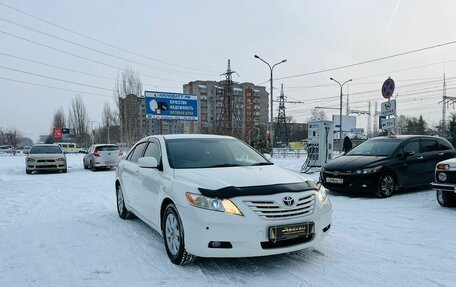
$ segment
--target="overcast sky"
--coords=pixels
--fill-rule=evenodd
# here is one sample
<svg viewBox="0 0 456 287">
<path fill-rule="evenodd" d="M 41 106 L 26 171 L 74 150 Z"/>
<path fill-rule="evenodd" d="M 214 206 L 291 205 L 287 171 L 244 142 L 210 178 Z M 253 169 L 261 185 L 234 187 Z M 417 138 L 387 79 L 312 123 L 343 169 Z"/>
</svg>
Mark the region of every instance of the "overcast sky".
<svg viewBox="0 0 456 287">
<path fill-rule="evenodd" d="M 430 123 L 437 123 L 441 118 L 441 107 L 443 72 L 447 78 L 447 95 L 456 97 L 456 44 L 348 68 L 310 75 L 285 79 L 280 78 L 319 71 L 440 44 L 456 40 L 456 1 L 449 0 L 421 1 L 417 0 L 341 1 L 188 1 L 92 0 L 66 1 L 0 0 L 0 3 L 125 50 L 120 50 L 61 29 L 0 4 L 0 127 L 14 127 L 34 139 L 49 132 L 53 113 L 62 106 L 67 113 L 72 98 L 79 93 L 83 97 L 91 120 L 100 121 L 103 104 L 107 101 L 114 106 L 113 94 L 118 68 L 131 67 L 140 73 L 145 90 L 182 92 L 182 85 L 193 80 L 222 80 L 221 74 L 226 69 L 227 59 L 231 59 L 232 67 L 240 76 L 234 75 L 234 81 L 246 81 L 269 86 L 269 68 L 254 57 L 255 53 L 272 64 L 287 58 L 286 63 L 277 66 L 274 71 L 274 85 L 278 90 L 282 83 L 289 101 L 305 101 L 305 105 L 289 104 L 286 112 L 300 122 L 305 122 L 314 106 L 338 107 L 339 87 L 328 79 L 332 77 L 342 82 L 352 77 L 353 81 L 345 92 L 350 94 L 350 109 L 367 110 L 369 100 L 382 102 L 381 84 L 388 76 L 395 80 L 399 114 L 410 116 L 422 116 Z M 67 89 L 61 90 L 15 82 L 11 80 Z M 365 115 L 358 118 L 358 126 L 365 127 L 367 122 Z M 44 65 L 35 62 L 83 72 L 83 74 Z M 82 45 L 86 48 L 56 39 L 52 36 Z M 327 110 L 329 116 L 337 111 Z M 274 95 L 280 95 L 276 89 Z"/>
</svg>

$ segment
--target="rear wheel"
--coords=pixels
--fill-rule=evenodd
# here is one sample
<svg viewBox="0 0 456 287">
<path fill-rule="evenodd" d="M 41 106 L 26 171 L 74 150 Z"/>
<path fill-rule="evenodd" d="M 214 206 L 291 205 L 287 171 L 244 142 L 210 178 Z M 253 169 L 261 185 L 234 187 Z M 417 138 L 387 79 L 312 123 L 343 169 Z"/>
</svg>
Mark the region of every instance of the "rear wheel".
<svg viewBox="0 0 456 287">
<path fill-rule="evenodd" d="M 94 166 L 92 160 L 90 163 L 90 168 L 92 172 L 93 172 L 97 171 L 97 167 Z"/>
<path fill-rule="evenodd" d="M 443 207 L 455 207 L 456 205 L 456 193 L 438 190 L 437 191 L 436 195 L 438 203 Z"/>
<path fill-rule="evenodd" d="M 166 208 L 162 220 L 163 231 L 163 235 L 166 251 L 168 256 L 172 263 L 179 265 L 183 265 L 188 264 L 196 260 L 197 257 L 189 253 L 185 250 L 184 239 L 184 231 L 182 223 L 180 217 L 174 204 L 170 203 Z"/>
<path fill-rule="evenodd" d="M 125 219 L 129 219 L 133 218 L 133 214 L 127 210 L 127 209 L 125 205 L 122 187 L 119 184 L 116 189 L 117 207 L 118 214 L 120 218 Z"/>
<path fill-rule="evenodd" d="M 397 187 L 396 181 L 394 176 L 390 173 L 384 173 L 386 174 L 382 174 L 379 180 L 378 186 L 376 194 L 377 197 L 382 198 L 390 197 L 396 189 Z"/>
</svg>

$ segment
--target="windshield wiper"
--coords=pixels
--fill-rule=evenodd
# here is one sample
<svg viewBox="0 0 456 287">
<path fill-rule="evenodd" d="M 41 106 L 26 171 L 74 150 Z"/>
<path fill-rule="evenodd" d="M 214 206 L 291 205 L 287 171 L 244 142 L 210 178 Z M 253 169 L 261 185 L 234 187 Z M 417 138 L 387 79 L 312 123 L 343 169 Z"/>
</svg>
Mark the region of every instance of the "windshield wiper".
<svg viewBox="0 0 456 287">
<path fill-rule="evenodd" d="M 234 167 L 241 166 L 243 165 L 235 164 L 221 164 L 217 165 L 208 166 L 205 168 L 211 168 L 226 167 Z"/>
<path fill-rule="evenodd" d="M 249 166 L 256 166 L 269 165 L 273 165 L 273 163 L 266 162 L 262 162 L 260 163 L 256 163 Z"/>
</svg>

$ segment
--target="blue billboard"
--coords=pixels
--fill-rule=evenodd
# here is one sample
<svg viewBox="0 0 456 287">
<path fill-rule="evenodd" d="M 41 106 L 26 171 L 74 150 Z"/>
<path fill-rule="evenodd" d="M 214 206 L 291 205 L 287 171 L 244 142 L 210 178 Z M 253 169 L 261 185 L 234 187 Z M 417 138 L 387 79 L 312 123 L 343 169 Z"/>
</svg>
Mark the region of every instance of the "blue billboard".
<svg viewBox="0 0 456 287">
<path fill-rule="evenodd" d="M 196 94 L 187 94 L 163 92 L 151 91 L 145 91 L 146 111 L 146 117 L 156 119 L 168 119 L 191 120 L 198 120 L 198 102 Z"/>
</svg>

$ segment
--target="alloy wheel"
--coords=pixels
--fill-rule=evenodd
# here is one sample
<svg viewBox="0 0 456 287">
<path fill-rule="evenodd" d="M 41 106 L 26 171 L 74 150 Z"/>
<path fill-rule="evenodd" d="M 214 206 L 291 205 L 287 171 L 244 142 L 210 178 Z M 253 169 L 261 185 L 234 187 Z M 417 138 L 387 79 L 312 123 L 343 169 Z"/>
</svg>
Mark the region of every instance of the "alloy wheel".
<svg viewBox="0 0 456 287">
<path fill-rule="evenodd" d="M 175 215 L 171 213 L 167 215 L 165 226 L 165 234 L 167 242 L 167 244 L 172 255 L 177 255 L 179 251 L 180 243 L 180 231 L 179 224 Z"/>
</svg>

